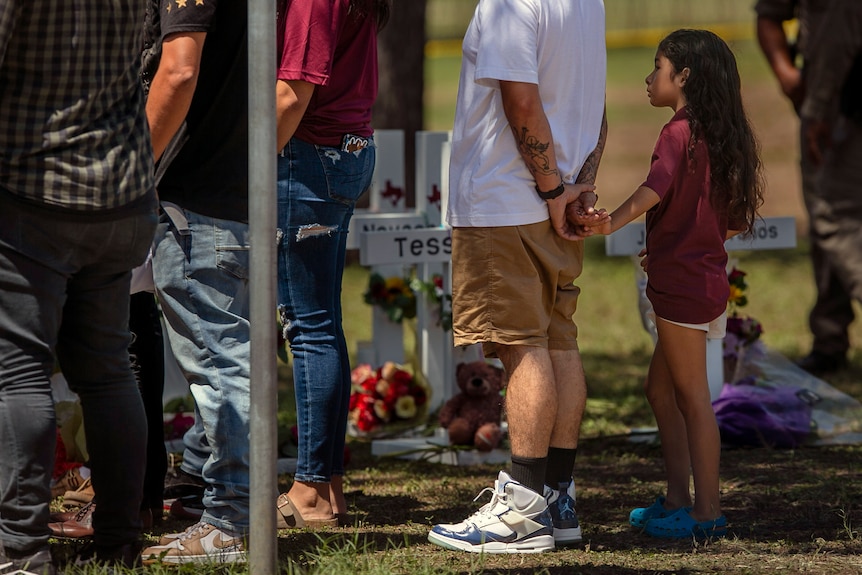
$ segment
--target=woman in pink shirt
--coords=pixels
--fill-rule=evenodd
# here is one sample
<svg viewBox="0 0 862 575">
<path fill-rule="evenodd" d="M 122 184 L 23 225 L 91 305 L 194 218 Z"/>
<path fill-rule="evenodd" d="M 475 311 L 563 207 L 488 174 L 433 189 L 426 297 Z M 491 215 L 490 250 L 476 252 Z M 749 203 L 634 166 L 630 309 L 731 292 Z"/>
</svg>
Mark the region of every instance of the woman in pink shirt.
<svg viewBox="0 0 862 575">
<path fill-rule="evenodd" d="M 292 352 L 297 411 L 298 459 L 294 482 L 289 492 L 278 497 L 279 526 L 334 526 L 347 512 L 342 488 L 344 450 L 351 381 L 347 347 L 342 328 L 341 291 L 348 227 L 357 200 L 369 188 L 376 158 L 370 112 L 377 95 L 377 33 L 388 18 L 390 0 L 305 0 L 279 3 L 277 92 L 278 142 L 278 306 L 285 337 Z"/>
</svg>

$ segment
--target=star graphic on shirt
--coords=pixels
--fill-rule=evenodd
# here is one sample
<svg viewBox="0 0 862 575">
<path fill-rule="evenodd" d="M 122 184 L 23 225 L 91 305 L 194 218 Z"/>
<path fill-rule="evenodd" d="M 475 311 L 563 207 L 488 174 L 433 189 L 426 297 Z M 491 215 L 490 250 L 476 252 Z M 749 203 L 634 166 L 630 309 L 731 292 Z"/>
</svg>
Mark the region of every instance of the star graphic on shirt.
<svg viewBox="0 0 862 575">
<path fill-rule="evenodd" d="M 169 13 L 171 12 L 172 8 L 171 2 L 169 0 L 166 4 L 166 12 Z"/>
<path fill-rule="evenodd" d="M 204 0 L 195 0 L 195 5 L 198 6 L 203 6 L 204 4 Z"/>
<path fill-rule="evenodd" d="M 177 7 L 180 8 L 185 8 L 187 3 L 187 0 L 176 0 Z"/>
</svg>

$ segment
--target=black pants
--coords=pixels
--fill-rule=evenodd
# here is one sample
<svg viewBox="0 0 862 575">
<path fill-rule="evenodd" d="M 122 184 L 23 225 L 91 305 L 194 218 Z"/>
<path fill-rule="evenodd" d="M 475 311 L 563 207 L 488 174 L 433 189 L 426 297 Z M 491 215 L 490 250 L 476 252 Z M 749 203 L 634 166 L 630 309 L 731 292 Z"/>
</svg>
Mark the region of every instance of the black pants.
<svg viewBox="0 0 862 575">
<path fill-rule="evenodd" d="M 133 335 L 133 341 L 128 349 L 144 405 L 148 427 L 146 456 L 147 460 L 141 509 L 162 509 L 165 476 L 167 469 L 167 456 L 164 439 L 163 404 L 164 380 L 164 359 L 163 336 L 158 310 L 153 294 L 144 291 L 131 295 L 129 328 Z"/>
</svg>

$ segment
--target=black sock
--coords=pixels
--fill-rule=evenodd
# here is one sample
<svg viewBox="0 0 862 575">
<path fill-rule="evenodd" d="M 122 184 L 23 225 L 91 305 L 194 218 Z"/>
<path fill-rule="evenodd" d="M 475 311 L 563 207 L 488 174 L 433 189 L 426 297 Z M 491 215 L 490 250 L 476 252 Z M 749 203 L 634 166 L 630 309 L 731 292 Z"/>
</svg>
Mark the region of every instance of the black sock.
<svg viewBox="0 0 862 575">
<path fill-rule="evenodd" d="M 520 457 L 511 456 L 511 475 L 514 480 L 518 482 L 541 495 L 543 494 L 544 481 L 548 459 L 547 457 L 539 458 Z"/>
<path fill-rule="evenodd" d="M 544 478 L 545 484 L 554 489 L 558 489 L 561 484 L 567 484 L 571 481 L 577 452 L 577 448 L 571 449 L 550 447 L 548 453 L 546 473 Z"/>
</svg>

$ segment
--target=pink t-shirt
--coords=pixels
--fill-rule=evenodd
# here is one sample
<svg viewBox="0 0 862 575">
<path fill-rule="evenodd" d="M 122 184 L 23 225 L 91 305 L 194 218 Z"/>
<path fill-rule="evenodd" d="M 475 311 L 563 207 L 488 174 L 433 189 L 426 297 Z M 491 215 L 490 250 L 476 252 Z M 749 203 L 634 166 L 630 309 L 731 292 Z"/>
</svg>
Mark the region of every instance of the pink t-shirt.
<svg viewBox="0 0 862 575">
<path fill-rule="evenodd" d="M 346 133 L 367 137 L 371 135 L 371 109 L 377 94 L 378 75 L 376 34 L 377 24 L 374 16 L 360 16 L 349 10 L 350 0 L 307 0 L 287 2 L 284 15 L 280 15 L 277 38 L 279 59 L 278 80 L 302 80 L 317 85 L 307 110 L 294 135 L 309 143 L 337 147 Z"/>
<path fill-rule="evenodd" d="M 707 145 L 703 140 L 697 141 L 689 153 L 690 133 L 687 113 L 683 108 L 663 128 L 654 149 L 649 175 L 642 185 L 656 191 L 661 201 L 648 211 L 646 217 L 646 242 L 648 257 L 648 276 L 647 294 L 657 316 L 668 320 L 685 323 L 706 323 L 716 318 L 726 310 L 729 289 L 726 271 L 727 255 L 724 245 L 728 228 L 727 217 L 719 214 L 710 203 L 710 169 Z"/>
</svg>

